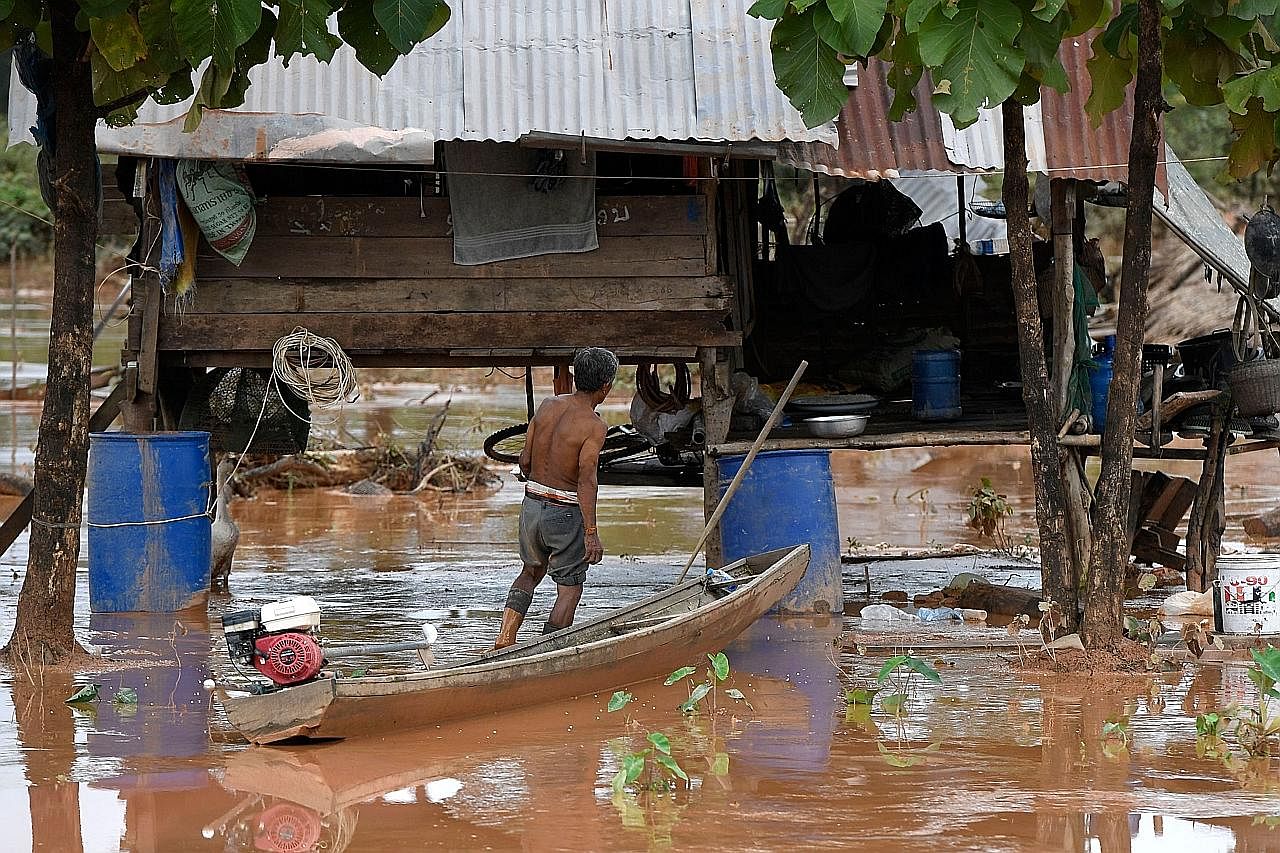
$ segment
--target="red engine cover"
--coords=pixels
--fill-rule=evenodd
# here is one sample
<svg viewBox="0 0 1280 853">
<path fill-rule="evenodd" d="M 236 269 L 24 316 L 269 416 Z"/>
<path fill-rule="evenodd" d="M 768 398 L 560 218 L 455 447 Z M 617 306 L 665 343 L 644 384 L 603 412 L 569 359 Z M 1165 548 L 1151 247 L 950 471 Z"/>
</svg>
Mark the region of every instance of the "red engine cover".
<svg viewBox="0 0 1280 853">
<path fill-rule="evenodd" d="M 261 636 L 255 642 L 256 653 L 253 662 L 255 668 L 275 683 L 281 685 L 290 685 L 306 681 L 316 676 L 320 671 L 324 662 L 322 649 L 309 634 L 294 632 L 285 632 Z"/>
</svg>

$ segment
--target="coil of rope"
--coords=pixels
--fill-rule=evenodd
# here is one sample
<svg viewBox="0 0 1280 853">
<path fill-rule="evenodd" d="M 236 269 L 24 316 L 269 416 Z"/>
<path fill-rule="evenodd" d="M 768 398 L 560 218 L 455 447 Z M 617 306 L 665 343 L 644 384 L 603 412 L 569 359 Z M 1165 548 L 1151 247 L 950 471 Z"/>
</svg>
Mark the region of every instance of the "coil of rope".
<svg viewBox="0 0 1280 853">
<path fill-rule="evenodd" d="M 323 409 L 329 409 L 358 400 L 359 392 L 354 366 L 339 344 L 331 338 L 316 335 L 299 325 L 290 333 L 278 339 L 274 345 L 272 361 L 274 378 L 282 385 L 289 388 L 313 406 Z"/>
<path fill-rule="evenodd" d="M 636 381 L 637 393 L 645 404 L 653 411 L 664 413 L 672 413 L 682 410 L 689 404 L 691 397 L 691 376 L 688 366 L 682 362 L 676 362 L 673 366 L 675 370 L 675 379 L 669 392 L 662 390 L 658 369 L 659 365 L 653 362 L 640 362 L 636 368 Z"/>
</svg>

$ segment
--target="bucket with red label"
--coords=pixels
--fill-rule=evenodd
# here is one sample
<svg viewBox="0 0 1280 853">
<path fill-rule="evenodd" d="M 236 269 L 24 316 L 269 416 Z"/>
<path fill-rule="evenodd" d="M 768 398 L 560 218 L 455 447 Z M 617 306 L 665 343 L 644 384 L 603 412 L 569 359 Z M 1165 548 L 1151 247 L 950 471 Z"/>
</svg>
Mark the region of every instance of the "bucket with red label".
<svg viewBox="0 0 1280 853">
<path fill-rule="evenodd" d="M 1218 633 L 1270 635 L 1280 634 L 1280 555 L 1274 554 L 1221 555 L 1216 562 L 1218 577 L 1215 583 L 1215 629 Z"/>
</svg>

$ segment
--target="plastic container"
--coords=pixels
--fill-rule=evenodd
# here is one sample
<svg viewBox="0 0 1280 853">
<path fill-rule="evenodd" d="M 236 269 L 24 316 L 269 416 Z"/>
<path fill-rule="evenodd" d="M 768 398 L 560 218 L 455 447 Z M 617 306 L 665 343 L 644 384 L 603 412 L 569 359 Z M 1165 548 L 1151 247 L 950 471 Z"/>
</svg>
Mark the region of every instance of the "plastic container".
<svg viewBox="0 0 1280 853">
<path fill-rule="evenodd" d="M 912 380 L 913 414 L 916 419 L 924 421 L 942 421 L 959 419 L 962 413 L 960 397 L 960 353 L 957 349 L 945 350 L 920 350 L 913 353 Z"/>
<path fill-rule="evenodd" d="M 210 488 L 209 434 L 202 432 L 173 432 L 147 434 L 109 433 L 91 434 L 87 484 L 88 553 L 90 606 L 93 612 L 174 612 L 204 605 L 209 587 L 211 556 Z"/>
<path fill-rule="evenodd" d="M 811 547 L 808 570 L 795 589 L 779 605 L 778 610 L 793 612 L 843 612 L 839 530 L 829 451 L 805 450 L 768 452 L 758 454 L 738 490 L 726 508 L 720 525 L 725 563 L 757 554 L 807 543 Z M 743 463 L 743 456 L 729 456 L 719 459 L 719 491 L 722 496 Z"/>
<path fill-rule="evenodd" d="M 1274 555 L 1242 555 L 1233 557 L 1220 557 L 1216 563 L 1218 577 L 1214 586 L 1214 619 L 1216 632 L 1228 634 L 1249 634 L 1260 633 L 1266 635 L 1280 634 L 1280 558 Z"/>
<path fill-rule="evenodd" d="M 1109 391 L 1113 373 L 1112 357 L 1108 355 L 1098 355 L 1093 358 L 1097 366 L 1088 370 L 1091 396 L 1091 411 L 1093 432 L 1101 434 L 1105 428 Z"/>
</svg>

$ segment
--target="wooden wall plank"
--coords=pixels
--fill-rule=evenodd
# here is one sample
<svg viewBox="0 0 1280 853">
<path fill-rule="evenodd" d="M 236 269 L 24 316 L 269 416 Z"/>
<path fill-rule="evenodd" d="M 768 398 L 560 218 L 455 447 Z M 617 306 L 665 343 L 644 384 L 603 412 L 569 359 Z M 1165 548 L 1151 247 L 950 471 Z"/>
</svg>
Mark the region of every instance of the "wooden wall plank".
<svg viewBox="0 0 1280 853">
<path fill-rule="evenodd" d="M 714 276 L 689 278 L 535 278 L 519 280 L 485 279 L 379 279 L 327 280 L 288 279 L 263 282 L 238 279 L 202 279 L 196 287 L 193 300 L 182 308 L 182 315 L 216 314 L 394 312 L 462 312 L 622 310 L 697 311 L 730 309 L 731 285 L 725 277 Z"/>
<path fill-rule="evenodd" d="M 701 276 L 705 274 L 706 238 L 699 236 L 645 236 L 602 238 L 598 251 L 570 254 L 555 254 L 475 266 L 457 266 L 452 261 L 452 238 L 391 238 L 279 236 L 266 240 L 258 239 L 238 269 L 218 255 L 202 241 L 198 259 L 197 278 L 311 277 L 316 278 L 399 278 L 448 277 L 452 278 L 619 277 L 641 274 L 648 276 Z"/>
<path fill-rule="evenodd" d="M 380 197 L 366 198 L 309 196 L 305 197 L 275 197 L 264 200 L 257 208 L 257 236 L 446 237 L 451 235 L 449 202 L 447 198 Z M 705 199 L 701 196 L 600 196 L 597 201 L 597 225 L 601 237 L 632 236 L 693 235 L 706 233 L 709 226 Z"/>
<path fill-rule="evenodd" d="M 313 333 L 334 338 L 347 352 L 431 352 L 460 348 L 575 347 L 597 345 L 616 347 L 703 346 L 734 345 L 740 336 L 724 327 L 727 312 L 613 311 L 553 312 L 380 314 L 376 313 L 191 315 L 167 318 L 160 328 L 159 349 L 166 351 L 269 351 L 276 340 L 302 323 Z"/>
</svg>

